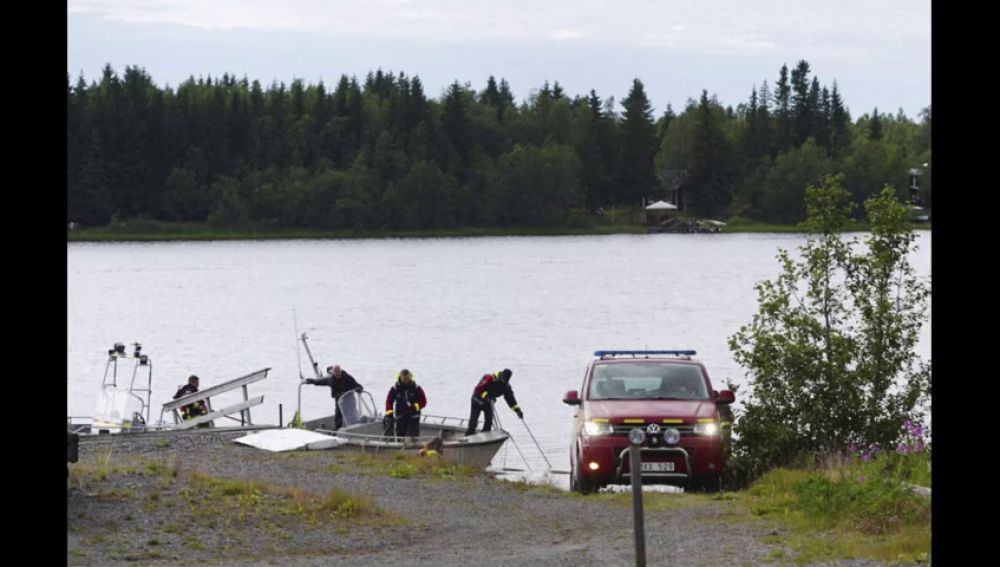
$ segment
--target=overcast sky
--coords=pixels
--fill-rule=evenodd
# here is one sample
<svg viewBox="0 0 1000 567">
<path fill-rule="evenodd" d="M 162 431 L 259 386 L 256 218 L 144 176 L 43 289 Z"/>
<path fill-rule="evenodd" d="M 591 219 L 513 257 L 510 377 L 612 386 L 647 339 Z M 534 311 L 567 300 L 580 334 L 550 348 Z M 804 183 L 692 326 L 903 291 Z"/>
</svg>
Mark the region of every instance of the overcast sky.
<svg viewBox="0 0 1000 567">
<path fill-rule="evenodd" d="M 360 78 L 377 69 L 419 76 L 429 97 L 437 98 L 455 79 L 481 91 L 490 75 L 507 80 L 519 102 L 547 81 L 559 82 L 568 95 L 585 95 L 593 88 L 602 99 L 612 96 L 621 102 L 636 77 L 641 80 L 658 116 L 670 102 L 677 112 L 705 89 L 726 106 L 746 102 L 753 87 L 766 79 L 772 90 L 782 64 L 792 67 L 805 58 L 822 85 L 831 87 L 834 81 L 855 118 L 877 106 L 881 112 L 895 113 L 900 107 L 911 119 L 930 103 L 930 0 L 281 0 L 69 0 L 67 69 L 74 83 L 82 72 L 88 82 L 99 78 L 101 69 L 108 62 L 120 75 L 128 64 L 144 67 L 158 85 L 175 87 L 189 77 L 219 77 L 225 72 L 267 84 L 300 78 L 313 85 L 321 80 L 332 88 L 343 73 Z"/>
</svg>

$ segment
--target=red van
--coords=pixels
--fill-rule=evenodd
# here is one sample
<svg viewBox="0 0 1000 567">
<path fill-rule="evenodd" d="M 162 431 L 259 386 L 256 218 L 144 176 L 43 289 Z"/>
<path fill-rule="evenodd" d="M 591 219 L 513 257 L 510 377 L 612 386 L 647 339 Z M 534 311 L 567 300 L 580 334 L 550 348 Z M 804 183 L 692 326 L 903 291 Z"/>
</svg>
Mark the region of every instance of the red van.
<svg viewBox="0 0 1000 567">
<path fill-rule="evenodd" d="M 594 352 L 595 359 L 588 365 L 581 390 L 566 392 L 563 403 L 580 406 L 575 418 L 571 451 L 571 484 L 573 490 L 582 493 L 595 491 L 608 484 L 629 484 L 631 480 L 629 431 L 638 426 L 647 433 L 641 448 L 642 482 L 681 486 L 690 489 L 719 490 L 726 457 L 722 436 L 730 424 L 720 418 L 720 405 L 724 418 L 732 415 L 727 406 L 736 400 L 731 390 L 715 391 L 704 364 L 692 358 L 696 353 L 692 350 L 603 350 Z"/>
</svg>

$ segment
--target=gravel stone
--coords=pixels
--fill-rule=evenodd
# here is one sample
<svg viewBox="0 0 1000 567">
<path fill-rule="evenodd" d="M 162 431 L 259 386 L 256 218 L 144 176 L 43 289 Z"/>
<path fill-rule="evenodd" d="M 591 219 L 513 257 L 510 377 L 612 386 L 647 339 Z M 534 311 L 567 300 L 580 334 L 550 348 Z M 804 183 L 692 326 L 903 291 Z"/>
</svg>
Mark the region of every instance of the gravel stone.
<svg viewBox="0 0 1000 567">
<path fill-rule="evenodd" d="M 80 438 L 80 465 L 111 457 L 116 462 L 163 460 L 179 467 L 178 479 L 149 513 L 144 506 L 160 479 L 147 475 L 109 475 L 106 479 L 68 490 L 68 565 L 170 565 L 311 566 L 432 565 L 445 567 L 550 565 L 554 566 L 635 565 L 632 508 L 546 490 L 528 490 L 483 473 L 470 480 L 428 480 L 371 474 L 346 466 L 334 467 L 344 450 L 272 453 L 232 443 L 245 432 L 202 431 Z M 248 523 L 237 526 L 192 524 L 182 495 L 188 470 L 224 478 L 256 480 L 322 494 L 333 488 L 367 495 L 399 522 L 341 521 L 335 525 L 301 523 L 282 531 Z M 763 521 L 743 522 L 732 517 L 733 501 L 711 500 L 689 507 L 645 514 L 647 566 L 775 565 L 769 555 L 777 548 L 761 541 L 778 528 Z M 868 566 L 879 562 L 845 561 L 821 565 Z"/>
</svg>

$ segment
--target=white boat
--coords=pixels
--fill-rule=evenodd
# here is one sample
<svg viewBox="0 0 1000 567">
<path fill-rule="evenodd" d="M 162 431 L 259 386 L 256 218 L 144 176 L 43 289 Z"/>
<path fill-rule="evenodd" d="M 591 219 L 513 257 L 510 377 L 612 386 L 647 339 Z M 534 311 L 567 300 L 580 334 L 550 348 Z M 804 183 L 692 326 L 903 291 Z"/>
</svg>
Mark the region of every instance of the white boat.
<svg viewBox="0 0 1000 567">
<path fill-rule="evenodd" d="M 343 442 L 334 444 L 331 448 L 356 449 L 374 451 L 397 451 L 417 453 L 435 439 L 441 439 L 441 454 L 449 462 L 486 469 L 509 435 L 505 430 L 498 429 L 466 435 L 468 419 L 422 414 L 420 418 L 420 436 L 402 438 L 386 433 L 382 418 L 377 411 L 368 392 L 349 392 L 342 395 L 338 403 L 344 418 L 344 427 L 334 430 L 334 414 L 302 423 L 305 429 L 328 435 Z"/>
<path fill-rule="evenodd" d="M 249 409 L 263 403 L 263 396 L 249 397 L 246 385 L 266 378 L 270 368 L 265 368 L 164 403 L 157 422 L 151 421 L 152 361 L 142 350 L 141 344 L 134 342 L 132 354 L 127 353 L 124 343 L 116 343 L 108 352 L 108 359 L 93 417 L 69 416 L 67 423 L 68 432 L 82 435 L 95 434 L 115 434 L 188 430 L 197 426 L 215 428 L 215 419 L 226 418 L 238 421 L 239 425 L 227 429 L 248 428 L 261 428 L 253 425 Z M 179 411 L 180 407 L 198 400 L 205 400 L 210 413 L 188 420 L 182 420 Z M 211 398 L 242 387 L 243 400 L 215 410 Z M 126 385 L 126 377 L 120 375 L 119 363 L 133 361 L 131 376 Z M 171 416 L 171 420 L 164 419 Z"/>
<path fill-rule="evenodd" d="M 108 351 L 108 358 L 93 416 L 68 416 L 68 431 L 80 434 L 114 434 L 145 430 L 150 420 L 150 401 L 153 363 L 151 359 L 141 352 L 142 345 L 134 342 L 132 356 L 127 353 L 124 343 L 116 343 Z M 119 365 L 125 366 L 124 361 L 134 360 L 130 379 L 127 384 L 125 376 L 119 376 L 120 370 L 124 375 L 125 369 L 120 369 Z"/>
<path fill-rule="evenodd" d="M 391 433 L 387 434 L 383 419 L 369 392 L 345 392 L 336 403 L 343 418 L 343 427 L 335 430 L 335 414 L 302 422 L 303 428 L 331 436 L 338 441 L 327 443 L 311 443 L 307 448 L 337 448 L 379 451 L 399 451 L 417 453 L 435 438 L 442 441 L 442 456 L 449 462 L 483 468 L 488 467 L 492 459 L 510 436 L 507 432 L 499 428 L 489 431 L 466 435 L 468 419 L 422 414 L 420 418 L 420 436 L 400 438 Z M 304 346 L 317 378 L 321 378 L 318 366 L 309 349 L 306 333 L 301 333 L 299 338 Z M 305 382 L 300 370 L 299 409 L 296 413 L 297 420 L 301 413 L 301 388 Z"/>
</svg>

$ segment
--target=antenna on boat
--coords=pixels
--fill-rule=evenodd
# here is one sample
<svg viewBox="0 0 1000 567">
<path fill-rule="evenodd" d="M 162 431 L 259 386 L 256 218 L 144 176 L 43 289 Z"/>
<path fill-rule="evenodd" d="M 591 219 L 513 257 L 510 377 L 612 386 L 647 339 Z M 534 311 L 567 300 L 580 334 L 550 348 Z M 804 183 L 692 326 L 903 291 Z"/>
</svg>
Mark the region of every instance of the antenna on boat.
<svg viewBox="0 0 1000 567">
<path fill-rule="evenodd" d="M 293 306 L 293 319 L 295 330 L 295 336 L 296 348 L 298 360 L 298 367 L 300 380 L 305 378 L 302 374 L 301 367 L 301 348 L 299 344 L 299 334 L 297 324 L 297 318 L 295 309 Z"/>
<path fill-rule="evenodd" d="M 310 361 L 317 379 L 322 377 L 318 368 L 318 362 L 316 362 L 311 353 L 311 351 L 306 340 L 308 337 L 304 331 L 301 335 L 301 339 L 302 343 L 305 348 Z"/>
<path fill-rule="evenodd" d="M 294 428 L 303 428 L 303 425 L 301 417 L 301 391 L 304 380 L 301 369 L 301 349 L 299 345 L 299 336 L 297 324 L 297 315 L 293 306 L 293 321 L 295 329 L 295 334 L 296 348 L 298 360 L 298 367 L 300 380 L 297 391 L 297 408 L 290 425 Z"/>
</svg>

